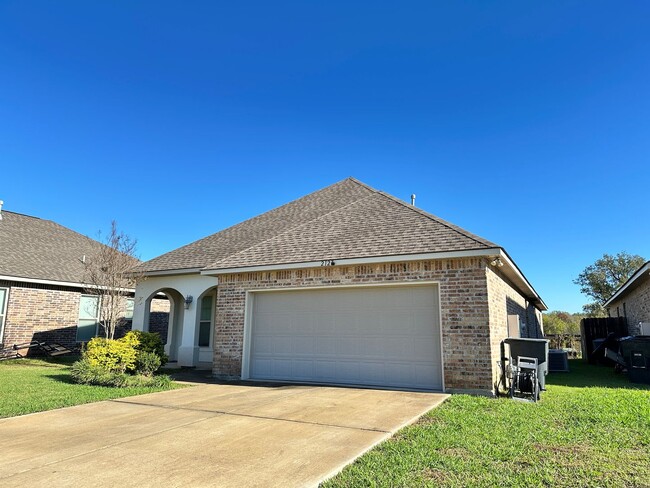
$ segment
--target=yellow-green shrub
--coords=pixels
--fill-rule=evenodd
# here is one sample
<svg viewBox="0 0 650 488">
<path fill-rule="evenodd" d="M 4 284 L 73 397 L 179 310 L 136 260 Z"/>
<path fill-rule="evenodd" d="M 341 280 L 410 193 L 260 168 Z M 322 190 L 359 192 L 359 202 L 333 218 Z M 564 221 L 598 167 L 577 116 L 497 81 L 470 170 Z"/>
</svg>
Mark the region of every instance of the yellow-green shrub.
<svg viewBox="0 0 650 488">
<path fill-rule="evenodd" d="M 136 335 L 129 332 L 122 339 L 113 340 L 96 337 L 89 341 L 82 355 L 82 359 L 87 360 L 88 364 L 93 367 L 100 368 L 106 371 L 122 373 L 135 370 L 138 352 L 137 349 L 139 342 Z"/>
</svg>

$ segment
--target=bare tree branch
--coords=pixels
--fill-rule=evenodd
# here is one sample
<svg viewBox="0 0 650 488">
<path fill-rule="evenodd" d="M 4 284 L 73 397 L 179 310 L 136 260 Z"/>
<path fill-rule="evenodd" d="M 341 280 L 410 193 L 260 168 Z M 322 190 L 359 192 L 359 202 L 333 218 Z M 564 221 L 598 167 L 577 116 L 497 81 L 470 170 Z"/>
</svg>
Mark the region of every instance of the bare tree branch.
<svg viewBox="0 0 650 488">
<path fill-rule="evenodd" d="M 126 297 L 135 286 L 136 281 L 141 278 L 131 270 L 140 262 L 136 256 L 136 249 L 137 241 L 118 230 L 116 221 L 112 221 L 110 230 L 107 236 L 103 239 L 99 236 L 100 245 L 96 254 L 87 258 L 85 262 L 85 277 L 84 281 L 87 285 L 87 293 L 99 296 L 100 310 L 100 319 L 105 331 L 106 338 L 113 339 L 118 326 L 123 319 L 126 303 Z"/>
</svg>

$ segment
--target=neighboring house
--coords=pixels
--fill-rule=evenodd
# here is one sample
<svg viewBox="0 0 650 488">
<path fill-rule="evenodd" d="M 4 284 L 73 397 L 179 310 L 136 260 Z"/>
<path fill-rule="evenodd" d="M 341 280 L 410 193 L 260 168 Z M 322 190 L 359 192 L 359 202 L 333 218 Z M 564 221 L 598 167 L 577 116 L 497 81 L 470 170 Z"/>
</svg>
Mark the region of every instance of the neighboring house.
<svg viewBox="0 0 650 488">
<path fill-rule="evenodd" d="M 92 257 L 102 244 L 51 221 L 0 209 L 0 344 L 9 349 L 14 345 L 35 341 L 56 342 L 71 348 L 103 332 L 99 326 L 100 310 L 99 300 L 84 282 L 84 262 Z M 130 329 L 133 310 L 133 292 L 124 297 L 124 312 L 123 331 Z M 166 333 L 165 309 L 169 307 L 168 301 L 155 298 L 154 309 L 163 312 L 158 329 Z"/>
<path fill-rule="evenodd" d="M 161 291 L 171 299 L 169 355 L 182 366 L 210 366 L 215 377 L 379 386 L 384 387 L 454 391 L 493 392 L 497 379 L 500 341 L 507 336 L 510 323 L 512 335 L 542 337 L 542 314 L 547 307 L 503 248 L 404 202 L 350 178 L 142 264 L 137 269 L 148 278 L 137 285 L 133 327 L 146 329 L 149 320 L 149 301 Z"/>
<path fill-rule="evenodd" d="M 623 317 L 627 318 L 629 333 L 632 335 L 650 335 L 650 261 L 648 261 L 635 272 L 613 295 L 603 306 L 607 309 L 609 317 Z M 644 330 L 642 330 L 641 323 L 647 323 Z"/>
</svg>

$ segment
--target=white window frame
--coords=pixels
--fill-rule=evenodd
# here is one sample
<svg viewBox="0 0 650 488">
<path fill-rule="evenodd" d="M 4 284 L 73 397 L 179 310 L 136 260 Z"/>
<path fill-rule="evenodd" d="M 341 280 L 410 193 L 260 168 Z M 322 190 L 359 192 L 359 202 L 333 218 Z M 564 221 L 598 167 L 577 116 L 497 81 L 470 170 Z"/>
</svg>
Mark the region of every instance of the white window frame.
<svg viewBox="0 0 650 488">
<path fill-rule="evenodd" d="M 215 313 L 216 297 L 216 293 L 212 292 L 213 293 L 208 293 L 201 297 L 199 305 L 198 329 L 197 338 L 197 346 L 202 350 L 209 350 L 213 348 L 214 334 Z M 200 339 L 200 330 L 201 324 L 208 321 L 201 320 L 200 314 L 202 307 L 202 300 L 209 296 L 213 299 L 212 300 L 210 315 L 210 329 L 209 346 L 201 346 L 198 344 Z"/>
<path fill-rule="evenodd" d="M 98 337 L 98 331 L 100 322 L 101 314 L 101 303 L 102 301 L 100 295 L 82 294 L 80 297 L 79 307 L 79 311 L 77 319 L 77 327 L 75 339 L 75 342 L 87 342 L 85 341 L 79 340 L 79 324 L 81 319 L 80 315 L 81 309 L 81 299 L 85 297 L 95 298 L 97 302 L 97 310 L 95 332 L 93 337 Z"/>
<path fill-rule="evenodd" d="M 124 319 L 127 320 L 132 321 L 133 319 L 133 315 L 135 304 L 135 298 L 126 297 L 125 302 L 125 308 Z M 127 314 L 129 309 L 128 305 L 130 301 L 133 305 L 131 309 L 131 317 L 127 316 Z"/>
<path fill-rule="evenodd" d="M 0 290 L 5 290 L 4 299 L 4 303 L 0 303 L 0 344 L 2 344 L 4 339 L 4 331 L 6 319 L 6 311 L 8 306 L 9 296 L 9 292 L 10 288 L 6 287 L 0 287 Z"/>
</svg>

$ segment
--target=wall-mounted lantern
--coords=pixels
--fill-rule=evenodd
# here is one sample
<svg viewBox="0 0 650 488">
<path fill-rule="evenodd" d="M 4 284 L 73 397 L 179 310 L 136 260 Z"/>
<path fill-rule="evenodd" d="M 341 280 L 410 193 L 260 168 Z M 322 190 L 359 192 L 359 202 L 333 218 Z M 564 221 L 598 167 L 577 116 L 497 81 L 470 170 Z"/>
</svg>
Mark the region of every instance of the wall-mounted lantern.
<svg viewBox="0 0 650 488">
<path fill-rule="evenodd" d="M 185 309 L 189 309 L 191 304 L 193 301 L 193 296 L 189 295 L 186 295 L 184 303 L 185 303 Z"/>
</svg>

